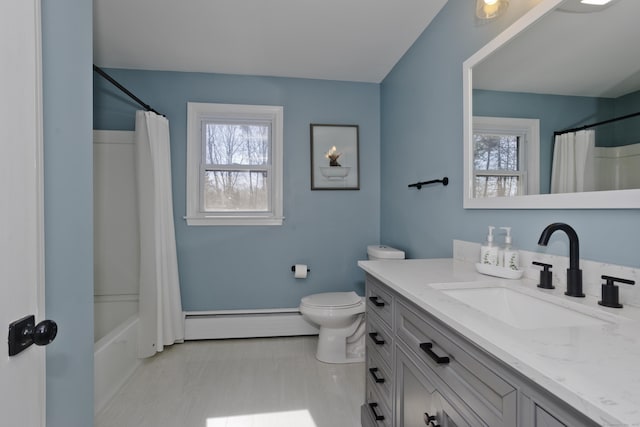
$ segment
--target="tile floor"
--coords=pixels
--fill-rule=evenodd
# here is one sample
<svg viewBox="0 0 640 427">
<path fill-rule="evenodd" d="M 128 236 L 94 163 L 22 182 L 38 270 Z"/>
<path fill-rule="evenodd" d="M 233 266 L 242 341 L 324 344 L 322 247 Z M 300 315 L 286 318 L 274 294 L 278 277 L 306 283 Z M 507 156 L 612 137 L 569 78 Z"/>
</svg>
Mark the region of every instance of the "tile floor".
<svg viewBox="0 0 640 427">
<path fill-rule="evenodd" d="M 314 356 L 317 337 L 287 337 L 279 338 L 204 341 L 193 341 L 167 348 L 160 354 L 142 364 L 118 394 L 95 418 L 95 427 L 360 427 L 359 409 L 364 399 L 364 363 L 337 365 L 327 364 L 317 361 Z"/>
</svg>

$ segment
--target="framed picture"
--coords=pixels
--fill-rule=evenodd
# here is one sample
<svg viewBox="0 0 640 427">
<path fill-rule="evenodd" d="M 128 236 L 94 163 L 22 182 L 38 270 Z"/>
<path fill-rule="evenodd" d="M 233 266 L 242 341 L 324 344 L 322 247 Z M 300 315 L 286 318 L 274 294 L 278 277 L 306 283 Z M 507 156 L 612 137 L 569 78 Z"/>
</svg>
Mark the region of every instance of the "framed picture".
<svg viewBox="0 0 640 427">
<path fill-rule="evenodd" d="M 357 125 L 310 124 L 311 153 L 311 190 L 359 190 L 359 129 Z"/>
</svg>

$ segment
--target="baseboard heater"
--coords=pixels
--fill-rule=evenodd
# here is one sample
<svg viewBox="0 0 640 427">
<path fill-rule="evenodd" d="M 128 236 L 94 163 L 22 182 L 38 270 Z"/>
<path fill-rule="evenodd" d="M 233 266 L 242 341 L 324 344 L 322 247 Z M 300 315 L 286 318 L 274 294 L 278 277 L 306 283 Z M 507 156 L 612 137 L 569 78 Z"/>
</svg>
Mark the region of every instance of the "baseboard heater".
<svg viewBox="0 0 640 427">
<path fill-rule="evenodd" d="M 304 319 L 297 308 L 285 308 L 280 309 L 232 310 L 208 311 L 185 312 L 185 340 L 221 339 L 310 335 L 318 334 L 318 329 Z"/>
</svg>

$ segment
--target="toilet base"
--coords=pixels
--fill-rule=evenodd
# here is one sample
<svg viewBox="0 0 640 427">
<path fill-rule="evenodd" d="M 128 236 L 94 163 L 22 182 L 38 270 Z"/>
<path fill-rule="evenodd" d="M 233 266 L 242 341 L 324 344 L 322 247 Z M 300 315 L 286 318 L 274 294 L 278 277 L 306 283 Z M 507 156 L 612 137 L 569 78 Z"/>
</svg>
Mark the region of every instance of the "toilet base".
<svg viewBox="0 0 640 427">
<path fill-rule="evenodd" d="M 365 324 L 362 315 L 359 323 L 339 330 L 320 327 L 320 331 L 318 339 L 318 344 L 316 354 L 316 359 L 325 363 L 339 364 L 364 362 L 365 357 L 364 348 L 364 336 Z"/>
</svg>

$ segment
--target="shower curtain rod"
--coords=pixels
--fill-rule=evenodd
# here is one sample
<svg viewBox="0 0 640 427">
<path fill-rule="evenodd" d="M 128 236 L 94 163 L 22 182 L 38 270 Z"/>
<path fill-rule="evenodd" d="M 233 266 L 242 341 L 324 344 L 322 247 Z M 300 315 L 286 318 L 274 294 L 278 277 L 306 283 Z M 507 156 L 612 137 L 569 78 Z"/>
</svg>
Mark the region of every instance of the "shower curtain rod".
<svg viewBox="0 0 640 427">
<path fill-rule="evenodd" d="M 93 65 L 93 70 L 131 98 L 144 108 L 146 111 L 150 111 L 162 116 L 166 117 L 165 115 L 158 112 L 147 104 L 145 103 L 114 79 L 103 70 L 94 64 Z"/>
<path fill-rule="evenodd" d="M 640 112 L 635 112 L 637 113 L 633 113 L 626 115 L 622 116 L 599 122 L 582 126 L 580 127 L 558 131 L 554 131 L 554 136 L 556 136 L 568 133 L 575 132 L 610 123 L 626 119 L 638 116 L 640 116 Z"/>
</svg>

